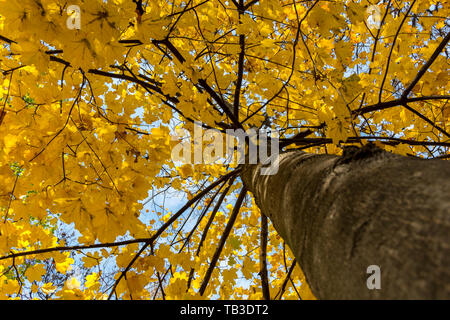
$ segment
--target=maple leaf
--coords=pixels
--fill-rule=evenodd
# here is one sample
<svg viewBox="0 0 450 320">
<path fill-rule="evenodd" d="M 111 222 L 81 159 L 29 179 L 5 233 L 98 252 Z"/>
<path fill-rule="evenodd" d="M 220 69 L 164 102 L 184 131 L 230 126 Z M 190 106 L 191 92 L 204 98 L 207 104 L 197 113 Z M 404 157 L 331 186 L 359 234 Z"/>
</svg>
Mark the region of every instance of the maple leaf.
<svg viewBox="0 0 450 320">
<path fill-rule="evenodd" d="M 111 0 L 73 1 L 80 8 L 80 29 L 67 28 L 67 19 L 75 19 L 67 10 L 67 1 L 0 1 L 0 179 L 0 298 L 125 299 L 207 299 L 218 293 L 221 299 L 259 299 L 268 294 L 284 299 L 315 299 L 287 241 L 286 228 L 268 222 L 267 230 L 262 227 L 262 215 L 274 203 L 259 207 L 254 194 L 247 193 L 247 164 L 237 163 L 238 157 L 258 144 L 256 139 L 244 138 L 243 150 L 225 143 L 252 129 L 260 129 L 259 134 L 280 142 L 277 152 L 299 149 L 314 154 L 340 155 L 344 146 L 373 144 L 390 153 L 426 158 L 448 158 L 450 117 L 448 79 L 448 57 L 443 53 L 449 40 L 447 19 L 449 7 L 435 1 L 393 2 L 374 4 L 368 1 L 295 1 L 279 0 L 231 2 L 209 1 L 143 1 Z M 369 24 L 368 11 L 376 10 L 379 28 Z M 173 160 L 174 149 L 184 155 Z"/>
</svg>

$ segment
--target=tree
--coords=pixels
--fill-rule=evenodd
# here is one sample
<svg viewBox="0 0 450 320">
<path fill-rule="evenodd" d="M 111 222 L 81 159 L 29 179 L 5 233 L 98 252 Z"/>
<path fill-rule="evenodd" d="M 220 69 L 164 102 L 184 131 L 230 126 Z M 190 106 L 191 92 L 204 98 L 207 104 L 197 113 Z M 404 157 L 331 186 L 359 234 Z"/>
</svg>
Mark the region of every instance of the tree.
<svg viewBox="0 0 450 320">
<path fill-rule="evenodd" d="M 450 109 L 448 105 L 448 7 L 444 2 L 416 0 L 405 2 L 266 0 L 190 0 L 185 2 L 126 0 L 42 0 L 0 1 L 0 69 L 2 73 L 0 95 L 0 297 L 84 299 L 211 299 L 414 298 L 449 298 L 450 170 L 448 163 Z M 271 141 L 270 160 L 279 170 L 263 175 L 266 164 L 249 162 L 252 148 L 264 150 L 261 138 Z M 256 129 L 259 136 L 246 138 L 243 149 L 222 144 L 222 138 Z M 381 271 L 381 289 L 369 289 L 369 269 L 375 265 Z M 222 156 L 243 154 L 244 164 Z M 182 158 L 173 159 L 175 149 L 185 151 Z M 199 128 L 209 133 L 196 140 Z"/>
</svg>

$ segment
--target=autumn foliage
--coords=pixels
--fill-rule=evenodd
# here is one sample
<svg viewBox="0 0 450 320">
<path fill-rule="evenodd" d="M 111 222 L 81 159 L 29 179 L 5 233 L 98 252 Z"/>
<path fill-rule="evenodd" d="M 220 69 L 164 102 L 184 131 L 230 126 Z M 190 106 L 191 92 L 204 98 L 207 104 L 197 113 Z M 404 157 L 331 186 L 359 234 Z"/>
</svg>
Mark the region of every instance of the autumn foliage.
<svg viewBox="0 0 450 320">
<path fill-rule="evenodd" d="M 343 145 L 363 145 L 370 141 L 390 152 L 425 158 L 448 158 L 450 113 L 448 79 L 449 4 L 442 0 L 384 1 L 218 0 L 157 1 L 125 0 L 0 0 L 0 299 L 218 299 L 314 299 L 288 247 L 258 209 L 239 177 L 240 166 L 229 160 L 195 164 L 172 162 L 172 150 L 182 139 L 175 134 L 177 129 L 194 130 L 194 123 L 222 133 L 228 128 L 261 128 L 279 134 L 281 146 L 316 153 L 341 154 Z M 79 18 L 67 10 L 70 5 L 79 6 L 80 28 L 68 28 L 68 19 Z"/>
</svg>

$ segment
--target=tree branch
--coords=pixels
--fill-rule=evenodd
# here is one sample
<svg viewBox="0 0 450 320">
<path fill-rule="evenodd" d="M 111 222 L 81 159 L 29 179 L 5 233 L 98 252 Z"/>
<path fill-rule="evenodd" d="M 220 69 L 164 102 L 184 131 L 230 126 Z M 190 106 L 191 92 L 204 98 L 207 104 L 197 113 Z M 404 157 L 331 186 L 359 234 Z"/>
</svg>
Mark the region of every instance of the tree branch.
<svg viewBox="0 0 450 320">
<path fill-rule="evenodd" d="M 203 295 L 211 276 L 214 269 L 219 258 L 226 241 L 230 233 L 239 212 L 241 206 L 246 195 L 247 191 L 246 187 L 243 187 L 236 202 L 227 224 L 225 228 L 216 250 L 212 258 L 211 262 L 207 271 L 205 275 L 199 291 L 200 295 Z"/>
<path fill-rule="evenodd" d="M 237 174 L 240 172 L 240 169 L 235 169 L 237 170 L 232 171 L 218 179 L 214 182 L 204 189 L 190 200 L 179 210 L 175 214 L 171 216 L 167 222 L 160 227 L 157 231 L 143 246 L 130 262 L 124 270 L 116 281 L 108 297 L 109 300 L 111 298 L 116 288 L 120 281 L 126 274 L 138 258 L 146 248 L 150 245 L 180 216 L 194 203 L 205 195 L 214 188 L 224 181 Z"/>
<path fill-rule="evenodd" d="M 261 279 L 261 283 L 263 295 L 264 300 L 270 300 L 270 295 L 268 275 L 267 264 L 267 253 L 268 231 L 268 221 L 267 217 L 261 212 L 261 220 L 260 243 L 260 270 L 259 274 Z"/>
<path fill-rule="evenodd" d="M 405 100 L 410 92 L 415 86 L 425 73 L 441 52 L 445 47 L 449 41 L 450 39 L 450 31 L 441 42 L 427 62 L 422 67 L 419 71 L 415 78 L 404 91 L 402 94 L 401 99 Z"/>
</svg>

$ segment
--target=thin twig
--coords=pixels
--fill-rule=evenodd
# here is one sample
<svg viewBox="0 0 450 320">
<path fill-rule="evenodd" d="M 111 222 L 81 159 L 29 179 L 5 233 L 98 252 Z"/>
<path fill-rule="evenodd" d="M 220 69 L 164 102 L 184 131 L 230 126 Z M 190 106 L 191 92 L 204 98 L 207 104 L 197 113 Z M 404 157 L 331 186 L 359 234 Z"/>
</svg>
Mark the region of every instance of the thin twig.
<svg viewBox="0 0 450 320">
<path fill-rule="evenodd" d="M 268 231 L 268 221 L 267 216 L 261 213 L 261 221 L 260 244 L 260 270 L 259 274 L 261 279 L 262 290 L 263 294 L 263 298 L 266 300 L 270 300 L 270 294 L 268 277 L 267 262 L 267 253 Z"/>
<path fill-rule="evenodd" d="M 239 212 L 241 206 L 246 195 L 247 191 L 246 187 L 244 186 L 241 191 L 233 209 L 232 213 L 222 235 L 216 250 L 212 258 L 211 262 L 205 275 L 199 291 L 200 295 L 203 295 L 205 291 L 214 269 L 216 265 L 221 253 L 227 239 L 230 233 Z"/>
</svg>

